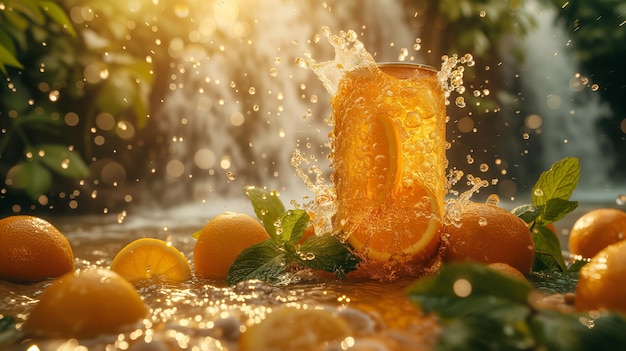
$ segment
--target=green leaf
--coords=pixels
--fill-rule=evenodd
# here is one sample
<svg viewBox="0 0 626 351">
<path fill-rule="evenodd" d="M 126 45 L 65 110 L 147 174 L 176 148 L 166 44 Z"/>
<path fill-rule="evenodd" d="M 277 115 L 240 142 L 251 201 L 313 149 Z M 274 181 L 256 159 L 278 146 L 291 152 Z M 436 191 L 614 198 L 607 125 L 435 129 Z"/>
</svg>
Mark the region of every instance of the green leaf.
<svg viewBox="0 0 626 351">
<path fill-rule="evenodd" d="M 550 170 L 542 173 L 532 190 L 532 204 L 538 206 L 545 205 L 551 199 L 557 198 L 567 200 L 569 199 L 576 187 L 579 179 L 580 167 L 577 158 L 566 158 L 553 164 Z"/>
<path fill-rule="evenodd" d="M 529 204 L 521 205 L 513 209 L 511 212 L 523 220 L 525 223 L 530 224 L 534 222 L 540 215 L 541 213 L 540 209 L 536 206 Z"/>
<path fill-rule="evenodd" d="M 341 278 L 347 273 L 356 269 L 360 259 L 350 251 L 346 245 L 341 242 L 335 237 L 329 233 L 322 235 L 315 235 L 307 239 L 297 250 L 300 264 L 306 267 L 327 272 L 333 272 Z"/>
<path fill-rule="evenodd" d="M 3 69 L 2 70 L 5 75 L 7 74 L 7 70 L 3 68 L 6 66 L 11 66 L 19 69 L 23 69 L 24 67 L 14 55 L 5 47 L 1 45 L 0 46 L 0 65 L 1 65 Z"/>
<path fill-rule="evenodd" d="M 431 298 L 447 300 L 459 298 L 458 289 L 460 282 L 471 288 L 471 293 L 467 296 L 473 298 L 477 296 L 486 295 L 502 298 L 518 303 L 525 303 L 532 288 L 526 282 L 509 276 L 481 264 L 469 262 L 457 262 L 444 265 L 436 276 L 431 276 L 420 279 L 409 288 L 409 298 L 419 304 L 427 313 L 441 308 L 437 304 L 433 305 L 428 304 L 436 301 Z"/>
<path fill-rule="evenodd" d="M 288 264 L 284 251 L 270 239 L 269 239 L 243 250 L 233 263 L 230 268 L 227 275 L 227 284 L 232 285 L 246 280 L 255 279 L 259 279 L 268 282 L 277 282 L 286 271 Z"/>
<path fill-rule="evenodd" d="M 53 171 L 63 176 L 75 179 L 80 179 L 86 177 L 89 173 L 88 168 L 78 153 L 68 149 L 67 145 L 55 144 L 43 144 L 41 145 L 30 146 L 25 149 L 34 155 L 39 155 L 43 153 L 40 157 L 40 160 Z"/>
<path fill-rule="evenodd" d="M 202 229 L 201 229 L 197 231 L 193 233 L 192 232 L 192 237 L 197 240 L 199 237 L 202 231 Z"/>
<path fill-rule="evenodd" d="M 5 345 L 7 346 L 13 343 L 16 345 L 20 339 L 24 336 L 24 332 L 17 329 L 18 320 L 14 316 L 4 314 L 0 314 L 0 346 Z"/>
<path fill-rule="evenodd" d="M 548 269 L 563 271 L 566 271 L 566 265 L 563 257 L 559 239 L 551 230 L 543 226 L 536 226 L 530 231 L 535 245 L 535 262 L 534 260 L 532 271 L 542 271 Z"/>
<path fill-rule="evenodd" d="M 309 216 L 305 210 L 288 210 L 282 215 L 278 221 L 278 228 L 277 235 L 281 243 L 294 245 L 301 239 L 309 222 Z"/>
<path fill-rule="evenodd" d="M 39 196 L 39 195 L 47 193 L 52 184 L 52 175 L 49 169 L 45 167 L 42 163 L 37 160 L 27 160 L 19 163 L 16 173 L 14 175 L 14 187 L 24 189 L 25 192 L 31 199 L 36 200 Z"/>
<path fill-rule="evenodd" d="M 527 277 L 528 280 L 534 288 L 543 292 L 550 294 L 561 293 L 571 293 L 575 292 L 579 276 L 578 272 L 542 271 L 544 272 L 531 272 Z"/>
<path fill-rule="evenodd" d="M 441 351 L 482 351 L 491 350 L 495 351 L 508 350 L 531 350 L 535 342 L 531 335 L 525 331 L 526 325 L 522 323 L 510 325 L 503 325 L 500 320 L 473 315 L 452 320 L 446 323 L 437 344 L 436 350 Z"/>
<path fill-rule="evenodd" d="M 553 198 L 548 200 L 546 204 L 542 207 L 541 212 L 541 219 L 540 224 L 546 225 L 550 223 L 555 222 L 563 218 L 568 214 L 575 210 L 578 206 L 578 201 L 568 201 L 567 199 L 557 198 Z"/>
<path fill-rule="evenodd" d="M 14 10 L 21 13 L 25 15 L 33 22 L 39 25 L 43 25 L 45 21 L 45 17 L 37 5 L 37 0 L 20 0 L 13 3 Z"/>
<path fill-rule="evenodd" d="M 272 238 L 277 238 L 275 222 L 282 216 L 285 211 L 285 207 L 279 198 L 278 192 L 274 191 L 270 191 L 260 188 L 252 186 L 245 187 L 245 194 L 250 200 L 257 216 L 262 222 L 266 230 Z"/>
<path fill-rule="evenodd" d="M 58 4 L 52 1 L 44 0 L 40 0 L 39 5 L 49 17 L 67 31 L 71 36 L 76 37 L 77 34 L 72 23 L 66 13 L 64 9 L 59 6 Z"/>
<path fill-rule="evenodd" d="M 549 310 L 543 310 L 536 314 L 530 321 L 530 326 L 541 345 L 545 345 L 545 350 L 556 350 L 581 351 L 592 350 L 597 351 L 608 350 L 626 350 L 626 319 L 615 313 L 601 314 L 596 318 L 592 318 L 588 315 L 570 314 L 564 314 Z"/>
</svg>

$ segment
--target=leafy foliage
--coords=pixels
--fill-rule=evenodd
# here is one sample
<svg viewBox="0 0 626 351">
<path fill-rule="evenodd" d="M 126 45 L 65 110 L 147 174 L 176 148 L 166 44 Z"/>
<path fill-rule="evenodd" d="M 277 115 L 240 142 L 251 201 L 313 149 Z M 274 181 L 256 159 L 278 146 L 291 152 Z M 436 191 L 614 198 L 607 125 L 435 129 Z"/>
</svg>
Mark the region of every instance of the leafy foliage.
<svg viewBox="0 0 626 351">
<path fill-rule="evenodd" d="M 321 235 L 314 235 L 302 241 L 304 232 L 309 223 L 309 217 L 305 210 L 290 210 L 284 211 L 284 206 L 274 192 L 254 187 L 246 187 L 246 194 L 250 199 L 257 214 L 270 234 L 270 239 L 243 250 L 233 263 L 227 275 L 227 283 L 232 284 L 251 279 L 258 279 L 273 283 L 281 283 L 291 270 L 300 269 L 304 267 L 322 271 L 333 272 L 339 276 L 355 269 L 360 259 L 352 254 L 348 246 L 329 233 Z"/>
<path fill-rule="evenodd" d="M 198 28 L 200 22 L 193 13 L 184 18 L 174 15 L 163 16 L 162 13 L 175 14 L 175 6 L 183 6 L 179 1 L 140 2 L 130 5 L 127 1 L 71 0 L 6 0 L 0 13 L 0 75 L 4 75 L 7 83 L 0 88 L 0 128 L 3 132 L 0 142 L 0 174 L 7 175 L 1 182 L 8 185 L 8 195 L 13 198 L 27 194 L 34 204 L 39 196 L 67 192 L 66 185 L 75 186 L 77 182 L 89 176 L 85 171 L 90 163 L 104 157 L 117 158 L 114 151 L 128 141 L 113 129 L 100 129 L 96 122 L 97 116 L 106 115 L 118 126 L 123 125 L 137 131 L 147 125 L 154 100 L 165 93 L 168 84 L 159 84 L 159 79 L 167 80 L 172 58 L 168 50 L 170 42 L 176 38 L 184 45 L 188 43 L 189 34 Z M 197 6 L 202 14 L 211 14 L 210 4 L 183 2 L 187 6 Z M 71 167 L 59 169 L 59 163 L 53 158 L 58 156 L 61 149 Z M 108 141 L 103 145 L 93 143 L 94 129 Z M 40 148 L 47 148 L 54 147 L 54 153 Z M 221 28 L 215 28 L 215 34 L 220 35 Z M 158 32 L 154 31 L 158 20 Z"/>
<path fill-rule="evenodd" d="M 529 302 L 533 288 L 524 281 L 507 275 L 480 264 L 465 262 L 449 264 L 443 267 L 437 275 L 422 278 L 409 288 L 408 296 L 427 313 L 435 313 L 440 317 L 444 330 L 436 348 L 441 351 L 458 350 L 588 350 L 613 350 L 626 348 L 626 336 L 622 331 L 626 324 L 626 319 L 618 314 L 608 313 L 591 316 L 577 313 L 567 314 L 551 310 L 536 310 Z"/>
<path fill-rule="evenodd" d="M 532 271 L 553 270 L 563 271 L 567 270 L 558 238 L 551 231 L 547 226 L 552 223 L 564 217 L 578 206 L 577 202 L 568 200 L 578 184 L 580 168 L 577 158 L 566 158 L 557 162 L 547 171 L 542 173 L 534 186 L 532 191 L 531 204 L 517 207 L 512 212 L 526 222 L 530 227 L 535 245 L 535 259 Z"/>
</svg>

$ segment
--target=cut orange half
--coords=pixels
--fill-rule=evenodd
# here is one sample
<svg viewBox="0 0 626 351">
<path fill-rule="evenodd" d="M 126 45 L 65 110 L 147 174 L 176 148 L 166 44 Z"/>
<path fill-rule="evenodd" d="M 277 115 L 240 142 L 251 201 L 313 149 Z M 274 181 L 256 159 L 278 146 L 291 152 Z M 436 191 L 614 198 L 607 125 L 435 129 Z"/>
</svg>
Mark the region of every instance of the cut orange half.
<svg viewBox="0 0 626 351">
<path fill-rule="evenodd" d="M 147 279 L 155 279 L 172 282 L 180 282 L 185 281 L 191 278 L 191 272 L 189 264 L 185 256 L 169 242 L 153 238 L 141 238 L 132 242 L 122 249 L 113 259 L 110 269 L 119 274 L 131 282 Z"/>
</svg>

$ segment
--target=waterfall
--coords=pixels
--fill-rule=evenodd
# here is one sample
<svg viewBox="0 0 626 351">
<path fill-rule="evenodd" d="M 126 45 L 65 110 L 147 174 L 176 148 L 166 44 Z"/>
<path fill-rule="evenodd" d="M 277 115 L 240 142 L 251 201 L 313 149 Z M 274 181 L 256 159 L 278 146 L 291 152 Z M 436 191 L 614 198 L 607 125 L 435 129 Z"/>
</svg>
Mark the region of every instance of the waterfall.
<svg viewBox="0 0 626 351">
<path fill-rule="evenodd" d="M 408 48 L 417 63 L 424 52 L 414 52 L 411 48 L 421 33 L 410 25 L 404 1 L 303 1 L 269 0 L 265 1 L 217 0 L 215 6 L 230 6 L 236 10 L 231 23 L 222 24 L 224 35 L 218 35 L 205 46 L 188 48 L 180 54 L 180 61 L 171 67 L 172 80 L 170 90 L 153 117 L 160 131 L 164 149 L 149 161 L 155 166 L 146 181 L 153 195 L 146 201 L 170 205 L 191 202 L 212 202 L 234 197 L 243 197 L 243 187 L 247 185 L 263 186 L 281 191 L 286 199 L 298 199 L 310 193 L 289 163 L 295 148 L 317 157 L 315 161 L 327 172 L 328 163 L 326 159 L 329 128 L 325 121 L 329 114 L 329 96 L 312 72 L 298 67 L 294 60 L 308 50 L 319 61 L 332 58 L 333 49 L 322 41 L 315 43 L 313 39 L 323 25 L 336 32 L 351 29 L 359 33 L 359 38 L 378 61 L 396 61 L 402 48 Z M 537 8 L 537 28 L 520 41 L 526 55 L 524 64 L 509 68 L 519 72 L 525 99 L 523 112 L 540 116 L 541 130 L 529 140 L 513 140 L 511 149 L 524 148 L 524 143 L 540 143 L 540 150 L 530 154 L 513 156 L 539 158 L 532 173 L 547 169 L 554 161 L 568 156 L 579 157 L 582 168 L 580 189 L 599 189 L 610 192 L 607 156 L 604 152 L 604 137 L 596 131 L 595 120 L 608 109 L 591 91 L 575 77 L 577 64 L 568 46 L 567 33 L 554 24 L 555 11 L 541 8 L 535 3 L 526 3 Z"/>
<path fill-rule="evenodd" d="M 539 139 L 541 144 L 539 153 L 529 157 L 540 157 L 542 169 L 548 169 L 551 164 L 565 157 L 578 157 L 581 167 L 581 176 L 576 196 L 586 201 L 612 202 L 618 194 L 609 178 L 611 162 L 607 137 L 597 128 L 597 121 L 601 116 L 611 113 L 610 107 L 602 102 L 592 86 L 580 72 L 577 60 L 566 30 L 555 22 L 557 9 L 542 7 L 535 1 L 528 4 L 537 14 L 537 27 L 521 41 L 523 51 L 526 55 L 519 69 L 523 93 L 528 107 L 524 109 L 528 114 L 539 118 L 534 121 L 541 121 Z"/>
<path fill-rule="evenodd" d="M 410 47 L 416 36 L 406 20 L 402 2 L 356 1 L 341 1 L 322 3 L 276 0 L 254 2 L 242 1 L 222 1 L 223 5 L 236 6 L 238 10 L 237 22 L 247 27 L 247 33 L 237 38 L 212 42 L 210 47 L 180 53 L 181 60 L 171 71 L 172 87 L 153 118 L 157 121 L 166 149 L 154 162 L 156 166 L 150 187 L 164 190 L 153 196 L 159 203 L 176 204 L 191 201 L 210 201 L 230 196 L 244 197 L 242 188 L 247 185 L 264 186 L 289 194 L 289 198 L 300 198 L 308 191 L 289 163 L 296 147 L 310 155 L 316 155 L 320 167 L 328 169 L 326 158 L 329 127 L 325 121 L 329 114 L 329 96 L 313 73 L 297 66 L 294 60 L 308 50 L 316 57 L 330 57 L 335 53 L 330 45 L 311 42 L 324 24 L 336 31 L 354 29 L 363 34 L 363 40 L 370 51 L 375 52 L 378 60 L 395 60 L 401 47 Z"/>
</svg>

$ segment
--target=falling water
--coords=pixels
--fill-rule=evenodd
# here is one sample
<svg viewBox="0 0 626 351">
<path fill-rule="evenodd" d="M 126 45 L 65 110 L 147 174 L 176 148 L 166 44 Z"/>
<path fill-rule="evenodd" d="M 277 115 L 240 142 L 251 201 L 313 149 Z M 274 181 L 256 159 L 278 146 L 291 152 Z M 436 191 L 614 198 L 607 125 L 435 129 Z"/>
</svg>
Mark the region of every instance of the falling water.
<svg viewBox="0 0 626 351">
<path fill-rule="evenodd" d="M 304 2 L 274 1 L 240 4 L 238 21 L 249 26 L 249 33 L 235 40 L 212 43 L 220 48 L 209 55 L 202 50 L 186 51 L 179 54 L 183 60 L 173 68 L 171 74 L 177 78 L 155 116 L 168 148 L 166 160 L 155 160 L 155 175 L 150 188 L 167 189 L 152 196 L 161 203 L 176 204 L 191 201 L 209 202 L 213 199 L 243 195 L 242 188 L 246 185 L 264 186 L 289 194 L 289 198 L 299 198 L 308 191 L 290 164 L 290 160 L 295 149 L 302 150 L 325 171 L 329 127 L 324 120 L 329 114 L 328 96 L 319 81 L 307 71 L 297 66 L 294 61 L 306 50 L 311 50 L 312 39 L 322 25 L 360 28 L 363 39 L 370 50 L 381 49 L 373 54 L 380 60 L 396 60 L 401 47 L 409 47 L 416 38 L 407 22 L 396 19 L 406 17 L 402 4 L 394 2 L 383 6 L 378 1 L 324 3 L 314 5 Z M 315 50 L 316 58 L 332 55 L 331 48 L 319 46 Z M 355 12 L 367 13 L 367 16 L 354 16 Z"/>
<path fill-rule="evenodd" d="M 610 114 L 610 107 L 600 101 L 600 96 L 595 92 L 598 88 L 586 77 L 580 73 L 578 63 L 570 45 L 569 35 L 564 28 L 555 25 L 556 9 L 542 7 L 534 0 L 527 5 L 539 14 L 536 18 L 537 27 L 521 41 L 522 49 L 526 54 L 524 62 L 519 69 L 528 113 L 524 124 L 530 129 L 539 128 L 540 153 L 529 157 L 540 157 L 539 168 L 546 169 L 553 163 L 565 157 L 578 157 L 581 161 L 581 176 L 576 197 L 584 201 L 612 202 L 617 193 L 609 176 L 611 159 L 607 137 L 598 130 L 597 122 L 601 116 Z"/>
<path fill-rule="evenodd" d="M 172 67 L 170 75 L 177 77 L 154 117 L 159 125 L 167 150 L 153 160 L 153 175 L 145 180 L 150 189 L 164 189 L 158 192 L 152 191 L 148 202 L 170 205 L 192 202 L 213 203 L 227 198 L 242 197 L 244 185 L 256 185 L 278 190 L 288 199 L 299 199 L 310 193 L 290 164 L 294 150 L 299 149 L 322 172 L 328 172 L 327 147 L 329 127 L 325 120 L 329 115 L 328 94 L 317 78 L 296 64 L 296 59 L 309 50 L 314 57 L 332 59 L 332 48 L 312 42 L 321 27 L 328 26 L 334 31 L 353 29 L 377 61 L 397 61 L 409 47 L 409 59 L 419 63 L 426 53 L 413 48 L 417 36 L 429 35 L 411 27 L 401 1 L 382 4 L 377 1 L 340 1 L 317 4 L 271 0 L 262 3 L 218 2 L 238 6 L 236 21 L 246 29 L 235 38 L 217 39 L 210 43 L 211 50 L 183 49 L 180 62 Z M 593 93 L 585 104 L 579 103 L 580 89 L 588 89 L 576 75 L 576 63 L 568 49 L 567 33 L 554 27 L 554 13 L 538 9 L 537 26 L 522 42 L 526 54 L 524 65 L 505 60 L 502 69 L 518 70 L 526 99 L 522 109 L 526 116 L 513 116 L 521 124 L 539 120 L 543 124 L 527 137 L 520 135 L 506 147 L 523 149 L 530 145 L 541 145 L 538 152 L 512 154 L 511 159 L 532 158 L 535 163 L 520 171 L 517 181 L 532 183 L 540 171 L 564 156 L 580 157 L 582 168 L 581 187 L 590 188 L 607 185 L 608 168 L 601 138 L 596 134 L 589 136 L 596 118 L 606 109 Z M 500 160 L 493 154 L 493 165 L 498 166 Z M 512 160 L 513 168 L 524 163 Z M 452 164 L 460 169 L 465 165 Z"/>
</svg>

